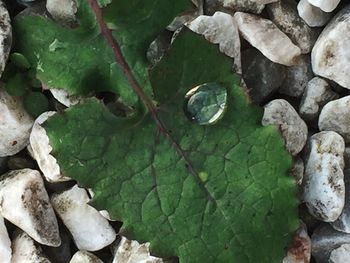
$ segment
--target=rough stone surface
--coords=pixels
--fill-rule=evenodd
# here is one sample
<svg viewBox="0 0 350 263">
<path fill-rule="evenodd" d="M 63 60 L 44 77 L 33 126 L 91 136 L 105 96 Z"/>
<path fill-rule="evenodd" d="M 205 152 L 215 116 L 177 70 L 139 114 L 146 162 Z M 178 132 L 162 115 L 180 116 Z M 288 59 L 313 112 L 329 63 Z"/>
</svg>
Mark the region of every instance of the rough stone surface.
<svg viewBox="0 0 350 263">
<path fill-rule="evenodd" d="M 68 92 L 62 89 L 48 88 L 45 89 L 49 89 L 52 94 L 56 100 L 57 100 L 65 106 L 68 107 L 70 107 L 77 104 L 83 100 L 83 98 L 79 96 L 69 95 Z"/>
<path fill-rule="evenodd" d="M 149 248 L 149 243 L 141 244 L 140 244 L 136 241 L 133 240 L 129 240 L 124 237 L 121 237 L 121 241 L 118 245 L 113 262 L 114 263 L 163 263 L 163 260 L 160 258 L 154 257 L 150 255 Z"/>
<path fill-rule="evenodd" d="M 323 108 L 320 114 L 319 119 L 318 125 L 320 130 L 325 131 L 334 131 L 342 135 L 346 142 L 350 142 L 350 96 L 346 96 L 337 100 L 334 100 L 326 104 Z"/>
<path fill-rule="evenodd" d="M 350 34 L 350 5 L 348 5 L 333 18 L 328 24 L 319 37 L 312 50 L 312 66 L 315 74 L 329 79 L 334 81 L 345 88 L 350 89 L 350 54 L 349 50 Z"/>
<path fill-rule="evenodd" d="M 240 73 L 241 73 L 241 49 L 239 34 L 237 25 L 234 18 L 230 15 L 226 13 L 220 12 L 216 12 L 213 16 L 209 16 L 201 15 L 191 22 L 186 25 L 193 31 L 204 36 L 208 41 L 214 44 L 219 44 L 219 48 L 221 52 L 234 59 L 234 71 Z"/>
<path fill-rule="evenodd" d="M 77 251 L 72 258 L 69 263 L 103 263 L 103 261 L 98 258 L 98 257 L 91 253 L 86 251 Z"/>
<path fill-rule="evenodd" d="M 308 129 L 304 121 L 300 118 L 298 114 L 295 110 L 286 100 L 280 99 L 276 99 L 265 105 L 264 109 L 264 113 L 262 121 L 262 125 L 275 125 L 279 127 L 286 144 L 286 149 L 293 155 L 297 155 L 303 148 L 307 140 Z"/>
<path fill-rule="evenodd" d="M 290 66 L 296 63 L 296 59 L 301 53 L 300 48 L 293 44 L 286 34 L 285 34 L 271 21 L 248 13 L 236 12 L 234 16 L 241 34 L 251 45 L 255 47 L 259 50 L 269 59 L 274 62 L 289 66 Z"/>
<path fill-rule="evenodd" d="M 316 40 L 316 35 L 314 31 L 307 25 L 303 19 L 299 17 L 297 10 L 297 3 L 293 0 L 282 0 L 268 5 L 267 9 L 271 19 L 293 42 L 295 44 L 301 49 L 301 53 L 306 54 L 310 52 L 312 47 Z"/>
<path fill-rule="evenodd" d="M 327 23 L 330 18 L 330 13 L 325 12 L 319 8 L 314 6 L 310 4 L 308 0 L 300 0 L 297 6 L 298 13 L 301 18 L 311 27 L 319 27 L 323 26 Z"/>
<path fill-rule="evenodd" d="M 59 246 L 61 242 L 59 235 L 59 230 L 55 214 L 50 203 L 49 198 L 44 186 L 44 183 L 39 172 L 31 169 L 24 169 L 9 172 L 3 175 L 0 184 L 0 212 L 2 216 L 26 232 L 30 236 L 39 243 L 50 246 Z"/>
<path fill-rule="evenodd" d="M 323 78 L 316 77 L 309 81 L 302 98 L 299 110 L 300 116 L 305 120 L 311 121 L 312 120 L 317 120 L 320 112 L 323 106 L 330 101 L 338 98 L 339 96 L 337 93 L 333 92 L 329 84 Z"/>
<path fill-rule="evenodd" d="M 337 248 L 332 251 L 330 256 L 329 263 L 341 263 L 350 262 L 350 244 L 346 244 L 342 245 L 338 248 Z"/>
<path fill-rule="evenodd" d="M 312 254 L 315 259 L 317 263 L 329 263 L 328 260 L 332 251 L 337 248 L 344 244 L 350 243 L 350 234 L 348 234 L 334 230 L 329 224 L 322 224 L 314 231 L 311 238 L 312 240 Z M 346 263 L 345 261 L 341 263 Z"/>
<path fill-rule="evenodd" d="M 75 21 L 76 17 L 75 16 L 76 11 L 77 13 L 77 9 L 76 2 L 73 0 L 47 0 L 46 5 L 46 7 L 48 11 L 55 20 L 65 23 L 71 23 Z"/>
<path fill-rule="evenodd" d="M 264 8 L 266 4 L 278 1 L 279 0 L 218 0 L 223 6 L 223 7 L 235 10 L 235 11 L 252 12 L 258 14 L 260 14 Z"/>
<path fill-rule="evenodd" d="M 29 144 L 29 135 L 33 124 L 33 120 L 26 112 L 23 108 L 20 99 L 12 97 L 0 88 L 0 151 L 0 157 L 9 156 L 16 154 L 24 148 Z"/>
<path fill-rule="evenodd" d="M 296 60 L 296 64 L 290 67 L 287 67 L 286 72 L 286 77 L 284 82 L 283 82 L 279 91 L 281 94 L 285 94 L 292 97 L 301 97 L 307 85 L 308 81 L 312 79 L 313 75 L 311 65 L 310 57 L 307 55 L 303 55 Z"/>
<path fill-rule="evenodd" d="M 113 228 L 109 225 L 108 220 L 101 215 L 96 209 L 88 205 L 90 198 L 85 190 L 75 185 L 75 186 L 59 194 L 54 194 L 51 198 L 51 202 L 54 208 L 70 232 L 76 245 L 80 250 L 95 251 L 102 249 L 113 242 L 116 238 L 116 234 Z M 84 218 L 84 224 L 81 223 Z"/>
<path fill-rule="evenodd" d="M 345 171 L 344 169 L 345 192 L 345 204 L 342 213 L 336 221 L 332 223 L 332 225 L 336 230 L 348 233 L 350 233 L 350 170 L 346 169 Z"/>
<path fill-rule="evenodd" d="M 11 241 L 8 234 L 4 221 L 3 217 L 1 215 L 0 218 L 0 262 L 3 263 L 11 263 L 12 252 L 11 245 Z"/>
<path fill-rule="evenodd" d="M 0 77 L 6 65 L 7 60 L 11 49 L 12 41 L 12 31 L 10 17 L 8 12 L 3 2 L 4 1 L 0 1 Z"/>
<path fill-rule="evenodd" d="M 345 144 L 343 138 L 338 134 L 332 131 L 316 133 L 309 139 L 306 152 L 305 171 L 303 185 L 303 199 L 307 206 L 310 213 L 317 219 L 327 222 L 333 222 L 341 215 L 345 201 L 345 189 L 343 169 L 344 169 L 344 158 Z"/>
<path fill-rule="evenodd" d="M 301 185 L 303 180 L 304 171 L 305 169 L 303 160 L 298 156 L 296 156 L 293 161 L 293 165 L 290 173 L 293 178 L 295 178 L 296 181 L 298 185 Z"/>
<path fill-rule="evenodd" d="M 37 162 L 40 169 L 43 173 L 48 182 L 56 182 L 67 181 L 71 179 L 66 177 L 61 174 L 59 164 L 58 166 L 57 161 L 51 154 L 52 148 L 49 143 L 49 139 L 44 128 L 41 126 L 49 117 L 53 116 L 56 112 L 50 111 L 51 112 L 46 112 L 42 114 L 36 119 L 31 132 L 30 137 L 30 144 L 33 151 L 34 158 Z"/>
<path fill-rule="evenodd" d="M 242 76 L 246 84 L 249 91 L 250 96 L 253 101 L 259 104 L 269 98 L 273 93 L 279 89 L 285 79 L 286 73 L 285 67 L 279 64 L 273 62 L 268 59 L 256 49 L 249 49 L 242 52 Z"/>
<path fill-rule="evenodd" d="M 341 0 L 308 0 L 311 5 L 318 7 L 324 11 L 327 12 L 331 12 L 337 7 Z"/>
<path fill-rule="evenodd" d="M 41 248 L 36 244 L 35 244 L 34 240 L 30 238 L 27 234 L 21 231 L 16 230 L 14 234 L 14 238 L 12 244 L 13 252 L 12 259 L 11 263 L 51 263 L 51 262 L 43 253 Z"/>
<path fill-rule="evenodd" d="M 309 236 L 308 235 L 306 225 L 302 222 L 301 225 L 294 235 L 294 239 L 291 245 L 288 250 L 286 257 L 284 258 L 282 263 L 308 263 L 310 262 L 311 254 L 311 240 Z"/>
</svg>

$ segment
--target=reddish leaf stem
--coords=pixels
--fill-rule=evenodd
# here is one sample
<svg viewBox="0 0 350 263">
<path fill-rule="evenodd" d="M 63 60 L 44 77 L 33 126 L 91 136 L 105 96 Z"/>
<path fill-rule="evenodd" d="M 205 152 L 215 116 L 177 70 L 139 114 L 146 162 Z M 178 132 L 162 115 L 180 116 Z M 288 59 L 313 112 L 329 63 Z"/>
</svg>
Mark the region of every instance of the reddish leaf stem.
<svg viewBox="0 0 350 263">
<path fill-rule="evenodd" d="M 129 66 L 122 53 L 119 45 L 113 37 L 112 32 L 107 26 L 102 17 L 102 14 L 99 6 L 97 0 L 88 0 L 89 3 L 95 15 L 100 28 L 103 35 L 112 49 L 115 58 L 118 63 L 122 68 L 123 72 L 131 86 L 134 91 L 137 95 L 143 102 L 151 113 L 152 115 L 156 113 L 157 109 L 153 103 L 143 91 L 141 87 L 136 79 L 133 74 Z"/>
</svg>

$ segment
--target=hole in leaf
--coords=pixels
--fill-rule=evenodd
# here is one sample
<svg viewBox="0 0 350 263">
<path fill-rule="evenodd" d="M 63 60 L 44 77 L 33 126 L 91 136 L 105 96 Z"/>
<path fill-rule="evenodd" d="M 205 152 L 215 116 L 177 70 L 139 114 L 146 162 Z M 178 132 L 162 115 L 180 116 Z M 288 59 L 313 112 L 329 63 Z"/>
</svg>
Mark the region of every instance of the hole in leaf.
<svg viewBox="0 0 350 263">
<path fill-rule="evenodd" d="M 195 122 L 200 125 L 208 125 L 213 124 L 223 117 L 226 108 L 227 102 L 227 90 L 222 86 L 217 83 L 213 82 L 214 83 L 207 83 L 199 85 L 195 87 L 188 92 L 185 97 L 185 111 L 186 115 L 190 120 Z"/>
</svg>

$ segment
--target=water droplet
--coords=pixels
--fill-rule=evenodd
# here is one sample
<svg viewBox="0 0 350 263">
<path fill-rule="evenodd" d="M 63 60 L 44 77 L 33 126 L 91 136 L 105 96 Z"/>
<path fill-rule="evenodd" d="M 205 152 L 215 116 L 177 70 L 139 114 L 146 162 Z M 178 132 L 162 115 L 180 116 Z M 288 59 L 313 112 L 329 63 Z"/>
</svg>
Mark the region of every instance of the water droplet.
<svg viewBox="0 0 350 263">
<path fill-rule="evenodd" d="M 227 100 L 227 90 L 222 86 L 217 83 L 213 82 L 214 83 L 207 83 L 199 85 L 192 89 L 186 94 L 185 99 L 185 108 L 186 114 L 190 120 L 195 122 L 201 125 L 209 125 L 214 123 L 220 119 L 223 115 L 226 108 Z"/>
</svg>

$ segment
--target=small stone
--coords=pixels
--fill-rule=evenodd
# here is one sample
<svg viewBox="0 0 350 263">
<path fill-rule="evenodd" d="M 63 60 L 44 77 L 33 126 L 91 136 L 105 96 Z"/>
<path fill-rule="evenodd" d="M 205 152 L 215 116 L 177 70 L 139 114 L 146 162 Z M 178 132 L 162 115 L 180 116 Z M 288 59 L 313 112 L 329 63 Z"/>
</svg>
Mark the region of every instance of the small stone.
<svg viewBox="0 0 350 263">
<path fill-rule="evenodd" d="M 299 111 L 300 115 L 303 119 L 308 121 L 317 120 L 320 112 L 323 106 L 330 101 L 338 98 L 339 96 L 337 93 L 333 92 L 329 84 L 323 78 L 316 77 L 309 81 L 302 98 Z"/>
<path fill-rule="evenodd" d="M 310 213 L 316 218 L 325 222 L 333 222 L 341 215 L 345 201 L 345 190 L 343 168 L 344 170 L 344 158 L 345 144 L 343 138 L 338 134 L 329 130 L 328 132 L 320 132 L 310 137 L 307 148 L 305 166 L 305 170 L 303 186 L 303 199 L 307 206 Z"/>
<path fill-rule="evenodd" d="M 15 238 L 13 239 L 12 246 L 13 252 L 12 259 L 11 263 L 51 263 L 51 262 L 43 253 L 41 248 L 25 233 L 21 231 L 17 230 L 16 230 L 14 236 L 15 234 Z"/>
<path fill-rule="evenodd" d="M 307 140 L 307 136 L 308 132 L 307 126 L 304 121 L 300 118 L 298 114 L 295 110 L 286 100 L 280 99 L 276 99 L 264 106 L 264 113 L 262 121 L 262 125 L 266 126 L 269 125 L 274 125 L 278 126 L 281 131 L 283 137 L 286 145 L 286 149 L 294 156 L 298 154 L 303 148 Z"/>
<path fill-rule="evenodd" d="M 91 253 L 86 251 L 77 251 L 72 258 L 69 263 L 103 263 L 103 261 L 98 258 L 98 257 Z"/>
<path fill-rule="evenodd" d="M 197 17 L 201 15 L 203 15 L 203 0 L 192 0 L 192 2 L 196 8 L 195 9 L 184 13 L 179 16 L 175 17 L 172 22 L 168 25 L 166 29 L 170 31 L 174 31 L 174 32 L 180 30 L 183 26 L 185 24 L 193 20 Z"/>
<path fill-rule="evenodd" d="M 52 262 L 63 263 L 69 262 L 72 257 L 71 247 L 73 247 L 72 245 L 72 241 L 70 235 L 67 230 L 63 227 L 60 227 L 60 233 L 61 239 L 62 241 L 60 246 L 58 247 L 45 247 L 45 254 Z"/>
<path fill-rule="evenodd" d="M 284 258 L 282 263 L 308 263 L 310 262 L 311 254 L 311 240 L 309 236 L 308 235 L 306 225 L 302 222 L 301 225 L 294 235 L 294 239 L 291 245 L 288 250 L 286 257 Z"/>
<path fill-rule="evenodd" d="M 301 97 L 307 85 L 308 81 L 312 79 L 313 75 L 311 65 L 310 56 L 304 55 L 298 58 L 295 65 L 291 66 L 286 69 L 286 76 L 285 80 L 281 86 L 279 93 L 287 95 L 293 97 Z"/>
<path fill-rule="evenodd" d="M 339 12 L 328 24 L 319 37 L 314 46 L 311 54 L 313 70 L 315 74 L 329 79 L 334 81 L 345 88 L 350 89 L 350 71 L 349 39 L 350 31 L 350 5 L 348 5 Z M 328 0 L 326 1 L 333 2 Z"/>
<path fill-rule="evenodd" d="M 113 262 L 114 263 L 163 263 L 163 260 L 160 258 L 154 257 L 150 255 L 149 248 L 149 243 L 141 244 L 140 245 L 137 241 L 131 240 L 129 240 L 124 237 L 121 237 L 121 240 L 117 248 Z"/>
<path fill-rule="evenodd" d="M 242 70 L 243 74 L 242 76 L 248 88 L 251 99 L 255 102 L 259 104 L 269 98 L 273 93 L 279 89 L 285 79 L 286 73 L 285 67 L 279 64 L 273 62 L 268 59 L 256 49 L 249 49 L 242 52 Z"/>
<path fill-rule="evenodd" d="M 266 4 L 278 1 L 279 0 L 219 0 L 217 1 L 223 5 L 223 7 L 235 10 L 235 11 L 250 12 L 258 14 L 260 14 L 264 8 Z"/>
<path fill-rule="evenodd" d="M 74 187 L 59 194 L 54 194 L 51 198 L 51 202 L 54 208 L 72 235 L 76 245 L 80 250 L 95 251 L 102 249 L 112 243 L 116 239 L 116 234 L 113 228 L 109 225 L 108 220 L 103 217 L 99 212 L 88 204 L 90 200 L 86 191 L 76 185 Z M 83 218 L 84 224 L 81 223 Z"/>
<path fill-rule="evenodd" d="M 0 218 L 0 262 L 3 263 L 11 263 L 12 252 L 11 245 L 11 241 L 8 234 L 4 221 L 3 217 L 1 215 Z"/>
<path fill-rule="evenodd" d="M 286 34 L 283 33 L 274 23 L 269 20 L 248 13 L 236 12 L 234 16 L 241 34 L 250 44 L 259 50 L 269 59 L 274 62 L 285 65 L 290 66 L 296 63 L 296 59 L 301 53 L 300 48 L 293 44 Z"/>
<path fill-rule="evenodd" d="M 45 89 L 49 89 L 54 98 L 62 104 L 66 106 L 66 107 L 70 107 L 75 105 L 82 101 L 83 99 L 83 98 L 77 95 L 71 95 L 65 90 L 61 89 L 51 88 L 45 87 Z"/>
<path fill-rule="evenodd" d="M 186 25 L 193 31 L 204 36 L 208 41 L 214 44 L 219 44 L 219 48 L 221 52 L 234 59 L 234 71 L 241 74 L 241 58 L 240 41 L 238 29 L 237 25 L 234 18 L 230 15 L 226 13 L 220 12 L 216 12 L 213 16 L 209 16 L 201 15 L 191 22 Z"/>
<path fill-rule="evenodd" d="M 325 25 L 329 21 L 330 17 L 330 13 L 325 12 L 321 10 L 321 9 L 310 4 L 308 0 L 300 0 L 297 7 L 298 13 L 301 18 L 311 27 L 321 27 Z"/>
<path fill-rule="evenodd" d="M 313 233 L 311 238 L 312 242 L 312 255 L 315 259 L 317 263 L 329 263 L 330 253 L 335 249 L 339 247 L 344 244 L 350 244 L 350 234 L 348 234 L 334 230 L 329 224 L 321 224 Z M 342 262 L 345 263 L 347 262 Z"/>
<path fill-rule="evenodd" d="M 309 3 L 314 6 L 318 7 L 324 11 L 325 12 L 331 12 L 337 7 L 340 2 L 340 0 L 308 0 Z"/>
<path fill-rule="evenodd" d="M 0 77 L 6 66 L 6 64 L 11 48 L 12 44 L 12 30 L 10 18 L 9 14 L 3 2 L 4 1 L 0 1 Z M 0 101 L 2 95 L 0 93 Z"/>
<path fill-rule="evenodd" d="M 343 136 L 343 137 L 346 142 L 350 142 L 350 95 L 345 97 L 331 101 L 324 106 L 320 114 L 319 119 L 318 126 L 321 131 L 334 131 L 338 133 Z"/>
<path fill-rule="evenodd" d="M 290 173 L 293 178 L 295 178 L 296 181 L 298 185 L 301 185 L 303 180 L 304 170 L 304 163 L 302 159 L 300 157 L 296 156 L 293 161 L 293 165 Z"/>
<path fill-rule="evenodd" d="M 71 180 L 70 178 L 65 176 L 61 174 L 59 164 L 58 166 L 57 161 L 51 154 L 52 148 L 49 143 L 49 139 L 44 128 L 41 126 L 49 117 L 53 116 L 56 112 L 51 111 L 49 112 L 44 112 L 36 119 L 31 132 L 30 137 L 30 144 L 33 151 L 34 158 L 37 162 L 40 169 L 43 173 L 48 182 L 58 182 Z"/>
<path fill-rule="evenodd" d="M 31 169 L 24 169 L 9 172 L 3 175 L 0 184 L 0 212 L 2 216 L 26 232 L 30 236 L 39 243 L 50 246 L 59 246 L 61 242 L 59 235 L 59 231 L 56 217 L 49 200 L 49 198 L 44 186 L 44 183 L 39 172 Z"/>
<path fill-rule="evenodd" d="M 330 256 L 329 263 L 341 263 L 350 262 L 350 244 L 346 244 L 342 245 L 338 248 L 337 248 L 332 251 Z"/>
<path fill-rule="evenodd" d="M 336 221 L 332 223 L 333 228 L 334 228 L 339 231 L 343 232 L 350 233 L 350 170 L 346 169 L 345 171 L 344 169 L 345 192 L 345 204 L 342 213 Z"/>
<path fill-rule="evenodd" d="M 26 147 L 29 143 L 29 139 L 30 131 L 32 127 L 33 123 L 32 119 L 23 108 L 22 104 L 19 98 L 15 97 L 12 97 L 0 88 L 0 112 L 1 116 L 0 121 L 0 157 L 9 156 L 13 155 L 17 153 Z"/>
<path fill-rule="evenodd" d="M 48 11 L 54 19 L 65 24 L 67 24 L 74 23 L 76 19 L 75 14 L 77 11 L 77 6 L 75 1 L 73 0 L 47 0 L 46 5 L 46 7 Z"/>
<path fill-rule="evenodd" d="M 148 49 L 146 54 L 147 58 L 151 65 L 152 66 L 156 65 L 158 63 L 169 48 L 171 40 L 171 33 L 170 35 L 168 30 L 157 36 L 157 38 L 153 41 L 152 41 Z"/>
<path fill-rule="evenodd" d="M 267 5 L 267 9 L 271 19 L 293 42 L 295 44 L 301 49 L 301 53 L 306 54 L 310 52 L 312 47 L 316 40 L 316 36 L 314 31 L 299 17 L 297 10 L 297 3 L 293 0 L 283 0 L 278 2 Z"/>
</svg>

